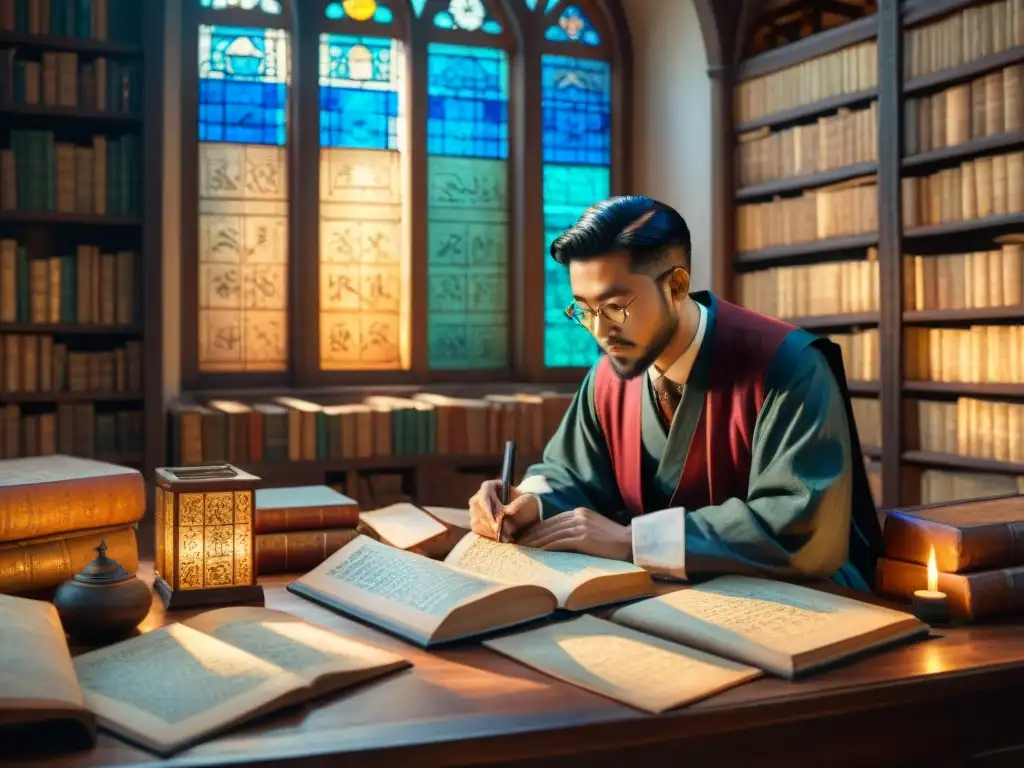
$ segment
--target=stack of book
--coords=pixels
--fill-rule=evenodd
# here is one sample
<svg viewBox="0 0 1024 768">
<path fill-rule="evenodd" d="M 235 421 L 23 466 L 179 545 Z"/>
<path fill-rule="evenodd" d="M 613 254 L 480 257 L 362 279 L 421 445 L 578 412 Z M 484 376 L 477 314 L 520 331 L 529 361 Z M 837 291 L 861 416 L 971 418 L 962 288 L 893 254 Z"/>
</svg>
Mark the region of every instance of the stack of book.
<svg viewBox="0 0 1024 768">
<path fill-rule="evenodd" d="M 314 568 L 356 536 L 356 528 L 359 522 L 359 505 L 355 500 L 329 487 L 321 486 L 258 489 L 256 493 L 255 525 L 256 573 L 260 575 L 306 571 Z"/>
<path fill-rule="evenodd" d="M 929 561 L 937 574 L 937 589 L 947 595 L 952 617 L 964 621 L 987 619 L 1016 612 L 1019 608 L 1024 572 L 1024 550 L 1015 543 L 1024 525 L 1024 495 L 1015 494 L 1003 496 L 931 505 L 889 512 L 884 523 L 884 557 L 879 559 L 875 591 L 888 597 L 910 600 L 915 591 L 928 588 Z"/>
<path fill-rule="evenodd" d="M 139 565 L 135 525 L 145 513 L 146 497 L 143 478 L 138 470 L 97 461 L 60 455 L 0 461 L 0 593 L 35 593 L 53 588 L 70 578 L 96 557 L 94 550 L 102 541 L 106 542 L 108 555 L 130 571 L 135 571 Z"/>
</svg>

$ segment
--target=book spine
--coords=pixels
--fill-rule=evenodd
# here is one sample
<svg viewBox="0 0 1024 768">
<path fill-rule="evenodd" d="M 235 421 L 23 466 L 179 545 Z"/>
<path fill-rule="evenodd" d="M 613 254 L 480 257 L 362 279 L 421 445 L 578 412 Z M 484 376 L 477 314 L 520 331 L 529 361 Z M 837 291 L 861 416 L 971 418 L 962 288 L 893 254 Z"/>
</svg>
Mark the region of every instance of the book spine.
<svg viewBox="0 0 1024 768">
<path fill-rule="evenodd" d="M 119 529 L 85 534 L 48 542 L 10 548 L 0 551 L 0 593 L 19 593 L 46 589 L 57 586 L 71 578 L 96 557 L 95 548 L 104 540 L 107 546 L 107 556 L 115 560 L 129 572 L 136 572 L 139 561 L 135 527 L 128 525 Z"/>
<path fill-rule="evenodd" d="M 314 568 L 355 538 L 357 534 L 354 528 L 308 531 L 295 531 L 284 533 L 256 534 L 256 574 L 261 575 L 280 573 L 305 572 Z"/>
<path fill-rule="evenodd" d="M 327 506 L 284 509 L 257 509 L 255 513 L 256 519 L 255 529 L 257 534 L 262 534 L 350 528 L 355 528 L 359 521 L 359 508 L 355 506 Z"/>
<path fill-rule="evenodd" d="M 1014 545 L 1018 539 L 1024 540 L 1024 523 L 997 523 L 969 526 L 962 528 L 938 523 L 907 514 L 896 512 L 887 516 L 883 534 L 883 546 L 886 556 L 926 567 L 932 547 L 934 546 L 937 570 L 948 573 L 961 573 L 1024 565 L 1024 548 Z"/>
</svg>

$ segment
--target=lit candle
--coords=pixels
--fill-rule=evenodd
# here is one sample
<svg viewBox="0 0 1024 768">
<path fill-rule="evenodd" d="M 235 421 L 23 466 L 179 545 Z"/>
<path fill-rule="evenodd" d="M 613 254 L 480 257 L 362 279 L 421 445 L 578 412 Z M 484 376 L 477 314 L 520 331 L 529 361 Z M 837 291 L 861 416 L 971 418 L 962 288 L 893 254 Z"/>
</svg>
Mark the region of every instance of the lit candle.
<svg viewBox="0 0 1024 768">
<path fill-rule="evenodd" d="M 949 608 L 947 595 L 943 592 L 938 590 L 938 573 L 934 547 L 932 547 L 929 556 L 927 568 L 927 589 L 915 591 L 913 597 L 913 612 L 916 617 L 925 622 L 933 625 L 949 623 Z"/>
</svg>

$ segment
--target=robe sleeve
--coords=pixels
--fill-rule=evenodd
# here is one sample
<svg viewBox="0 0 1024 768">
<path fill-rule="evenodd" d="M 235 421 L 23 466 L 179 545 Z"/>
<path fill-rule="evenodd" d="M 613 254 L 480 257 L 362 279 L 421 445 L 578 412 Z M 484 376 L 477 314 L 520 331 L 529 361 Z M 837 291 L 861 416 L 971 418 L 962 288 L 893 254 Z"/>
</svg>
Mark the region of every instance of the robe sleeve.
<svg viewBox="0 0 1024 768">
<path fill-rule="evenodd" d="M 580 507 L 587 508 L 612 517 L 625 507 L 613 479 L 611 461 L 594 409 L 593 396 L 594 369 L 590 370 L 574 397 L 557 430 L 545 448 L 541 462 L 530 466 L 518 488 L 522 493 L 531 493 L 538 497 L 541 507 L 541 519 L 547 519 L 559 513 Z"/>
<path fill-rule="evenodd" d="M 852 464 L 850 437 L 844 402 L 838 385 L 824 357 L 815 347 L 803 348 L 786 370 L 772 370 L 768 376 L 765 398 L 754 429 L 750 476 L 746 498 L 731 498 L 720 504 L 692 510 L 677 508 L 649 513 L 632 520 L 634 561 L 656 575 L 685 579 L 698 575 L 730 573 L 783 578 L 830 578 L 847 563 L 851 512 Z"/>
</svg>

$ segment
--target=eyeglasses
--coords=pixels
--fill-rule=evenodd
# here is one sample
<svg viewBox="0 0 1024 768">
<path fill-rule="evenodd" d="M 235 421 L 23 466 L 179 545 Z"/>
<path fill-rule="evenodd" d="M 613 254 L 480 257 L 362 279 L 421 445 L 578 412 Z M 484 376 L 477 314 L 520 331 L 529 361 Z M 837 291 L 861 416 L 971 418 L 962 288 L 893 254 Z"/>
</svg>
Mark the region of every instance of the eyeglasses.
<svg viewBox="0 0 1024 768">
<path fill-rule="evenodd" d="M 599 314 L 612 323 L 618 325 L 624 324 L 629 316 L 629 307 L 653 286 L 657 285 L 666 277 L 672 274 L 678 267 L 673 267 L 655 278 L 643 289 L 622 306 L 610 302 L 595 309 L 581 305 L 574 301 L 564 310 L 568 319 L 577 323 L 589 331 L 593 332 Z"/>
</svg>

